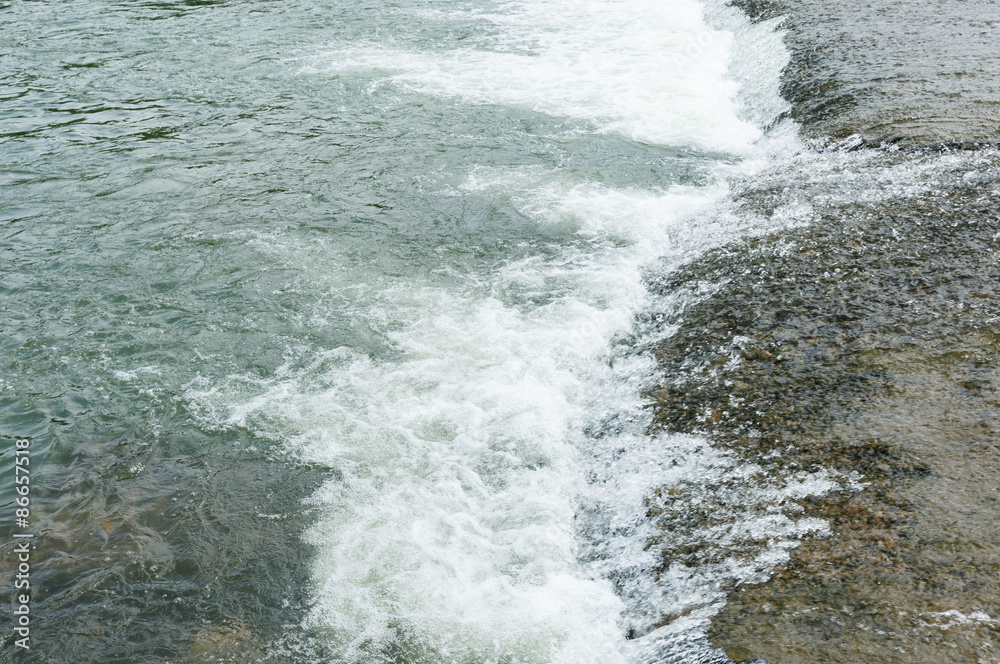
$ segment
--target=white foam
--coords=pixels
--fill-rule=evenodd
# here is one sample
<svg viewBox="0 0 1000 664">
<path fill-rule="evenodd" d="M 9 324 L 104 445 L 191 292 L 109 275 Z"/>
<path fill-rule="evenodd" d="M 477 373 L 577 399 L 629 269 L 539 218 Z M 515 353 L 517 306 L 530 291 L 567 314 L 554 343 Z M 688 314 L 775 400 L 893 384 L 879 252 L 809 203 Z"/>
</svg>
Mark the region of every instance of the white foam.
<svg viewBox="0 0 1000 664">
<path fill-rule="evenodd" d="M 985 612 L 978 610 L 966 614 L 955 609 L 936 612 L 927 612 L 919 614 L 920 620 L 924 626 L 945 630 L 951 630 L 962 627 L 985 627 L 995 629 L 1000 627 L 1000 620 L 995 619 Z"/>
<path fill-rule="evenodd" d="M 538 0 L 534 2 L 510 3 L 483 18 L 494 22 L 506 38 L 487 46 L 438 51 L 362 46 L 336 47 L 312 59 L 302 71 L 336 73 L 368 71 L 398 86 L 421 93 L 455 97 L 465 102 L 510 105 L 557 117 L 584 121 L 600 132 L 617 134 L 642 142 L 738 152 L 746 151 L 761 135 L 760 127 L 740 115 L 739 83 L 727 75 L 734 39 L 731 31 L 710 28 L 705 22 L 703 5 L 693 0 Z"/>
</svg>

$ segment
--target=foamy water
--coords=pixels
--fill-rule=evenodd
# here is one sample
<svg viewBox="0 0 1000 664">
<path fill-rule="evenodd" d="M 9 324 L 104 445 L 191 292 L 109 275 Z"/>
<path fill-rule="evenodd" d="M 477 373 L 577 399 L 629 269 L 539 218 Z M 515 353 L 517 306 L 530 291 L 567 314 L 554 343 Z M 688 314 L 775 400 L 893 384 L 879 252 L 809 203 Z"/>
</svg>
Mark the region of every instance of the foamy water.
<svg viewBox="0 0 1000 664">
<path fill-rule="evenodd" d="M 636 324 L 636 316 L 655 307 L 644 284 L 644 271 L 659 259 L 668 268 L 741 234 L 761 232 L 774 222 L 736 217 L 726 208 L 731 182 L 765 169 L 774 155 L 797 150 L 793 127 L 763 132 L 785 107 L 777 95 L 777 77 L 785 57 L 771 25 L 752 26 L 733 9 L 682 0 L 560 1 L 497 4 L 488 10 L 452 7 L 414 13 L 413 20 L 479 26 L 465 46 L 338 42 L 290 62 L 295 75 L 333 84 L 358 77 L 381 95 L 431 99 L 487 117 L 505 108 L 547 116 L 558 124 L 547 140 L 558 143 L 586 136 L 690 151 L 704 163 L 702 183 L 639 187 L 609 185 L 564 162 L 505 166 L 475 163 L 456 186 L 437 186 L 432 194 L 444 200 L 480 195 L 503 202 L 559 240 L 466 274 L 427 270 L 391 275 L 332 250 L 326 258 L 336 271 L 317 266 L 313 250 L 279 234 L 256 241 L 266 260 L 285 266 L 310 266 L 307 288 L 351 298 L 351 315 L 383 333 L 388 352 L 377 356 L 358 347 L 309 348 L 306 362 L 290 362 L 269 379 L 233 375 L 221 384 L 193 383 L 188 396 L 207 422 L 246 429 L 279 442 L 302 460 L 328 468 L 331 480 L 307 502 L 321 517 L 306 537 L 315 545 L 313 605 L 306 624 L 330 644 L 342 661 L 614 663 L 717 658 L 697 636 L 729 581 L 762 578 L 804 534 L 822 532 L 826 524 L 767 511 L 786 498 L 828 491 L 835 483 L 824 475 L 803 477 L 788 485 L 743 466 L 698 438 L 645 436 L 649 421 L 641 394 L 654 375 L 653 361 L 640 351 L 658 333 Z M 645 518 L 644 498 L 661 485 L 694 481 L 711 501 L 711 488 L 742 480 L 755 489 L 730 498 L 731 527 L 710 537 L 770 541 L 749 558 L 695 571 L 671 567 L 654 582 L 653 572 L 663 565 L 647 542 L 654 533 Z M 688 617 L 663 626 L 665 616 L 683 612 Z"/>
</svg>

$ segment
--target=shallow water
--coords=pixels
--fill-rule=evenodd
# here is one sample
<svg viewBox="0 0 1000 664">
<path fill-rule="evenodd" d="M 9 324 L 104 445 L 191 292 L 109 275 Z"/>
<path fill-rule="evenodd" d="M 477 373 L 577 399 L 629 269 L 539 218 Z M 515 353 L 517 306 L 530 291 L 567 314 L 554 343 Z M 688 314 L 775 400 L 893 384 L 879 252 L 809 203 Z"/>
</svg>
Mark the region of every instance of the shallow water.
<svg viewBox="0 0 1000 664">
<path fill-rule="evenodd" d="M 700 431 L 744 460 L 759 463 L 774 475 L 828 469 L 857 474 L 858 483 L 796 501 L 802 515 L 826 522 L 831 536 L 806 539 L 767 583 L 737 587 L 712 623 L 712 641 L 735 659 L 761 656 L 771 662 L 954 662 L 991 661 L 999 646 L 993 628 L 1000 606 L 995 578 L 999 547 L 994 526 L 998 513 L 993 487 L 997 482 L 996 345 L 1000 300 L 997 293 L 1000 192 L 996 149 L 836 151 L 799 158 L 817 163 L 780 176 L 781 188 L 766 180 L 743 195 L 745 205 L 764 212 L 790 206 L 811 217 L 807 226 L 728 245 L 674 272 L 660 288 L 711 290 L 685 310 L 677 331 L 658 350 L 668 375 L 676 378 L 658 392 L 660 426 L 669 431 Z M 719 555 L 709 540 L 701 538 L 708 553 Z"/>
<path fill-rule="evenodd" d="M 821 0 L 734 0 L 736 4 L 758 19 L 780 20 L 793 58 L 783 77 L 782 94 L 792 105 L 791 115 L 815 138 L 860 136 L 872 145 L 888 142 L 911 146 L 1000 140 L 1000 52 L 996 47 L 1000 8 L 989 0 L 948 0 L 928 3 L 917 0 L 875 0 L 871 2 L 829 2 Z"/>
</svg>

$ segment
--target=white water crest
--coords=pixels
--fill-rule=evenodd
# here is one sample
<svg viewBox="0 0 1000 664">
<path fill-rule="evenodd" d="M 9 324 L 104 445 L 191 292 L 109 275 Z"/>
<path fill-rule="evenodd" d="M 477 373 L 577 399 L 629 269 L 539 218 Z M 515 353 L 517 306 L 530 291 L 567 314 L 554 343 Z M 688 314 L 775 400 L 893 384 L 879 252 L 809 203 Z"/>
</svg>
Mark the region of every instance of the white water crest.
<svg viewBox="0 0 1000 664">
<path fill-rule="evenodd" d="M 728 75 L 735 42 L 732 31 L 708 26 L 704 5 L 694 0 L 617 0 L 550 1 L 506 3 L 480 17 L 494 24 L 501 34 L 484 46 L 440 51 L 356 45 L 331 49 L 309 59 L 304 72 L 332 74 L 354 71 L 382 72 L 382 81 L 422 93 L 454 97 L 470 103 L 514 105 L 553 116 L 587 121 L 596 131 L 623 135 L 634 141 L 743 153 L 762 135 L 761 127 L 740 114 L 740 83 Z M 766 92 L 776 92 L 776 72 L 745 72 L 760 77 L 746 90 L 760 101 Z M 735 23 L 733 15 L 716 6 L 713 15 L 717 23 Z M 755 33 L 769 33 L 767 26 Z M 768 45 L 780 49 L 780 41 Z M 773 98 L 762 106 L 774 106 Z"/>
<path fill-rule="evenodd" d="M 371 43 L 336 45 L 311 58 L 298 75 L 365 78 L 375 85 L 464 105 L 507 106 L 584 123 L 588 132 L 614 140 L 720 152 L 707 184 L 638 189 L 587 180 L 561 166 L 475 167 L 448 197 L 491 192 L 540 226 L 561 227 L 574 239 L 543 253 L 510 259 L 483 273 L 445 285 L 418 275 L 373 274 L 356 265 L 347 285 L 365 298 L 350 305 L 357 318 L 381 324 L 392 353 L 377 357 L 353 347 L 315 348 L 306 366 L 289 365 L 267 381 L 234 375 L 222 385 L 191 385 L 193 406 L 216 426 L 243 427 L 279 442 L 303 460 L 329 468 L 331 479 L 308 503 L 321 516 L 307 535 L 318 553 L 312 564 L 315 603 L 307 621 L 346 662 L 548 662 L 569 664 L 664 661 L 671 649 L 690 660 L 707 657 L 707 647 L 680 652 L 676 634 L 692 634 L 719 601 L 719 579 L 763 575 L 803 533 L 822 531 L 824 525 L 760 515 L 762 505 L 795 490 L 825 491 L 832 485 L 826 477 L 809 477 L 792 488 L 762 480 L 743 513 L 734 508 L 734 530 L 771 528 L 773 543 L 746 569 L 731 566 L 654 583 L 655 554 L 647 549 L 643 497 L 661 484 L 701 475 L 708 485 L 756 475 L 697 438 L 644 436 L 648 420 L 641 394 L 656 372 L 652 358 L 627 348 L 649 342 L 635 317 L 656 307 L 644 284 L 644 270 L 660 258 L 668 268 L 743 234 L 764 231 L 766 223 L 727 213 L 728 182 L 766 167 L 769 152 L 787 145 L 787 133 L 762 131 L 785 107 L 775 92 L 785 54 L 771 25 L 752 26 L 733 9 L 685 0 L 551 0 L 497 5 L 486 11 L 437 12 L 437 20 L 473 20 L 490 25 L 491 40 L 448 50 Z M 302 265 L 307 248 L 286 246 L 279 235 L 261 242 L 261 251 L 283 265 Z M 665 615 L 694 606 L 704 608 L 667 627 L 657 627 Z M 313 275 L 319 288 L 330 288 L 329 275 Z"/>
</svg>

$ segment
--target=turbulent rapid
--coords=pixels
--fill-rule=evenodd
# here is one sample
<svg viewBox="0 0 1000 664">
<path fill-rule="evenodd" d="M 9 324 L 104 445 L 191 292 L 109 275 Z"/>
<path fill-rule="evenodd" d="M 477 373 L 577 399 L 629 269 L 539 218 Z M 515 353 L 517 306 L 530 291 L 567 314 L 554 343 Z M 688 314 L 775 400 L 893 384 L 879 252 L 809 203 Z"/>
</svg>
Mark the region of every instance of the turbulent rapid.
<svg viewBox="0 0 1000 664">
<path fill-rule="evenodd" d="M 434 114 L 432 122 L 451 128 L 455 150 L 470 145 L 508 152 L 503 161 L 486 154 L 467 164 L 428 164 L 411 175 L 390 171 L 375 177 L 407 189 L 426 203 L 419 224 L 449 224 L 436 202 L 485 205 L 491 233 L 509 232 L 490 258 L 470 268 L 451 256 L 478 250 L 461 226 L 433 243 L 416 228 L 419 255 L 391 270 L 322 248 L 330 268 L 307 276 L 316 295 L 351 303 L 351 316 L 378 331 L 380 353 L 350 345 L 310 348 L 302 362 L 262 379 L 230 376 L 220 383 L 193 383 L 187 395 L 216 426 L 245 427 L 287 446 L 297 457 L 330 469 L 332 478 L 307 501 L 320 515 L 306 536 L 314 545 L 315 602 L 306 623 L 331 639 L 344 661 L 415 661 L 627 662 L 661 658 L 671 651 L 649 635 L 671 612 L 716 603 L 712 578 L 655 585 L 643 500 L 682 458 L 690 473 L 728 472 L 706 444 L 681 438 L 644 439 L 649 422 L 641 394 L 654 368 L 641 348 L 654 332 L 636 324 L 636 315 L 653 307 L 642 275 L 656 260 L 676 264 L 740 234 L 764 230 L 766 223 L 726 214 L 730 180 L 748 177 L 798 147 L 791 126 L 764 131 L 786 107 L 775 92 L 784 50 L 768 25 L 752 26 L 732 8 L 631 1 L 397 8 L 398 19 L 423 26 L 411 38 L 337 42 L 289 61 L 290 73 L 320 86 L 364 89 L 360 104 L 383 116 Z M 310 248 L 279 236 L 261 241 L 266 259 L 300 265 Z M 774 533 L 793 538 L 797 527 L 781 516 Z M 740 71 L 739 58 L 757 58 L 754 71 Z M 499 210 L 519 222 L 512 234 Z M 513 114 L 518 124 L 496 127 Z M 448 38 L 426 40 L 427 30 Z"/>
</svg>

